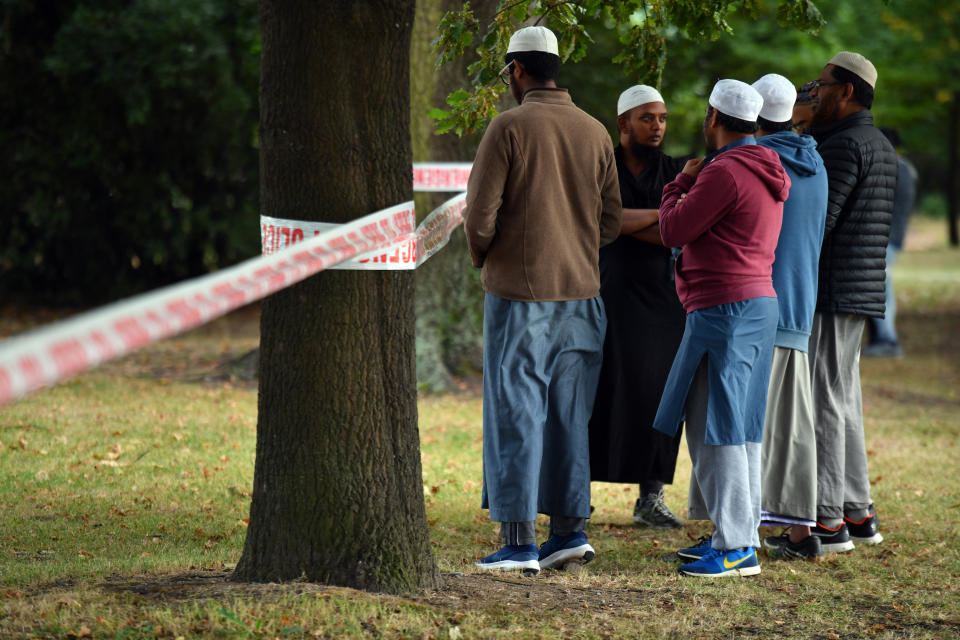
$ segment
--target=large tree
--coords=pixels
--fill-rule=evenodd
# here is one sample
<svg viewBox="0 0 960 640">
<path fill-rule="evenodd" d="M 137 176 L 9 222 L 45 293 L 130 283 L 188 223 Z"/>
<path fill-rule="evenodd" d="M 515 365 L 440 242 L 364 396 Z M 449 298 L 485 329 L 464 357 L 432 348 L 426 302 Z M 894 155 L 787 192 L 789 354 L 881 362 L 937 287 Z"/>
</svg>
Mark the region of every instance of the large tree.
<svg viewBox="0 0 960 640">
<path fill-rule="evenodd" d="M 250 522 L 243 554 L 235 573 L 236 579 L 258 581 L 305 578 L 372 590 L 396 592 L 437 584 L 438 576 L 430 549 L 423 496 L 417 417 L 414 353 L 413 273 L 404 272 L 327 271 L 267 299 L 262 308 L 257 448 Z M 340 223 L 412 198 L 409 105 L 409 55 L 414 0 L 347 1 L 261 0 L 261 209 L 266 216 Z"/>
</svg>

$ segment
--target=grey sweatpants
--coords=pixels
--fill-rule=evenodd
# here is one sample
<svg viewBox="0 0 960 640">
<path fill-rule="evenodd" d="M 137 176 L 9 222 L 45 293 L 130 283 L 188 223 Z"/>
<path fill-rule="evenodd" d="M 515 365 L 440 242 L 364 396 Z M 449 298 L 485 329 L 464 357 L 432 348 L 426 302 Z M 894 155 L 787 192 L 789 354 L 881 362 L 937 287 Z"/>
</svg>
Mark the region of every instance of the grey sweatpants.
<svg viewBox="0 0 960 640">
<path fill-rule="evenodd" d="M 817 455 L 817 516 L 820 521 L 842 518 L 844 513 L 867 508 L 871 503 L 868 468 L 864 435 L 859 367 L 860 345 L 865 322 L 863 317 L 845 314 L 831 314 L 817 312 L 814 317 L 809 348 Z"/>
<path fill-rule="evenodd" d="M 697 369 L 689 389 L 686 402 L 686 437 L 693 467 L 688 502 L 688 515 L 690 519 L 711 519 L 715 528 L 712 540 L 712 548 L 726 550 L 745 547 L 760 547 L 758 528 L 760 524 L 761 501 L 761 443 L 747 442 L 741 445 L 705 445 L 707 406 L 709 394 L 709 379 L 707 373 L 707 359 L 703 358 Z"/>
</svg>

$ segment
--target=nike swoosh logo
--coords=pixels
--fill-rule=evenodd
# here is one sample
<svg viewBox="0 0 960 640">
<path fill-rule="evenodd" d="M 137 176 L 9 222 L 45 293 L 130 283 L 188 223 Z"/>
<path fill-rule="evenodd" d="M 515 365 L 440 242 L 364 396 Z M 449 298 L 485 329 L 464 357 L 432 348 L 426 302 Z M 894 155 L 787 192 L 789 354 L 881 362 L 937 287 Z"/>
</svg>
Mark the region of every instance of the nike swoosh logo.
<svg viewBox="0 0 960 640">
<path fill-rule="evenodd" d="M 728 561 L 727 557 L 725 555 L 723 562 L 725 568 L 730 569 L 735 567 L 742 563 L 751 557 L 752 557 L 752 553 L 732 563 Z"/>
</svg>

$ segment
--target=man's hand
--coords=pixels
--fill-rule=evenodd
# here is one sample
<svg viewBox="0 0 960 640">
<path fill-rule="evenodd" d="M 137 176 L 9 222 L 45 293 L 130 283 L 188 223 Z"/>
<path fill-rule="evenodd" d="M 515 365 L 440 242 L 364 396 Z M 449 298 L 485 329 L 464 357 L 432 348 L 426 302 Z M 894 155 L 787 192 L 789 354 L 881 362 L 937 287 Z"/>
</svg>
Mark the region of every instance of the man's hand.
<svg viewBox="0 0 960 640">
<path fill-rule="evenodd" d="M 695 158 L 688 160 L 682 170 L 682 173 L 686 174 L 694 178 L 696 178 L 703 166 L 704 162 L 704 158 Z"/>
</svg>

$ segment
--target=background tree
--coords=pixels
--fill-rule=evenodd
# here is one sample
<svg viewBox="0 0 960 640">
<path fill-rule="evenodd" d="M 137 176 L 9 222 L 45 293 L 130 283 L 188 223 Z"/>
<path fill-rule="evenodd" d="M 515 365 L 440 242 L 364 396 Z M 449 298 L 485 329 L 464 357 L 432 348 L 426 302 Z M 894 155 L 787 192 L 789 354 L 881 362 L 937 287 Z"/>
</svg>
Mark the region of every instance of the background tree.
<svg viewBox="0 0 960 640">
<path fill-rule="evenodd" d="M 90 304 L 111 299 L 223 267 L 254 254 L 257 248 L 257 198 L 256 99 L 259 45 L 254 1 L 202 0 L 3 0 L 0 6 L 0 144 L 4 149 L 0 187 L 0 296 L 16 294 L 46 303 Z"/>
<path fill-rule="evenodd" d="M 478 270 L 472 268 L 462 228 L 452 234 L 447 247 L 416 270 L 416 288 L 417 379 L 420 389 L 432 391 L 450 391 L 456 388 L 455 377 L 479 371 L 482 365 L 482 308 L 477 302 L 482 296 Z M 411 51 L 411 131 L 414 161 L 472 162 L 480 136 L 476 134 L 459 137 L 452 133 L 435 134 L 430 110 L 450 93 L 467 82 L 466 67 L 468 61 L 463 60 L 438 68 L 430 43 L 437 37 L 440 20 L 446 12 L 459 7 L 460 0 L 419 0 L 417 6 Z M 419 218 L 423 217 L 454 194 L 417 193 L 415 198 Z M 473 4 L 477 13 L 488 18 L 496 8 L 497 0 L 480 0 Z"/>
<path fill-rule="evenodd" d="M 257 447 L 250 521 L 244 550 L 234 576 L 239 580 L 264 581 L 306 579 L 393 593 L 437 584 L 438 576 L 429 545 L 422 485 L 414 368 L 413 274 L 406 272 L 326 271 L 264 301 L 262 312 Z M 261 0 L 261 206 L 263 214 L 283 218 L 344 222 L 409 199 L 412 194 L 409 107 L 409 58 L 414 9 L 413 0 L 381 0 L 377 2 L 313 2 L 309 0 Z"/>
<path fill-rule="evenodd" d="M 922 210 L 949 218 L 951 240 L 955 245 L 957 209 L 960 205 L 960 167 L 957 160 L 960 138 L 960 2 L 873 0 L 822 3 L 823 11 L 807 0 L 766 0 L 691 2 L 684 0 L 549 1 L 536 3 L 522 0 L 503 4 L 492 23 L 476 18 L 469 5 L 447 14 L 438 47 L 443 60 L 453 60 L 462 52 L 477 49 L 478 61 L 472 65 L 470 84 L 448 96 L 449 107 L 438 113 L 438 130 L 464 132 L 481 127 L 496 112 L 498 88 L 488 80 L 500 67 L 514 19 L 545 23 L 557 32 L 566 61 L 560 78 L 580 106 L 606 124 L 615 138 L 613 108 L 620 90 L 634 83 L 657 85 L 669 101 L 672 122 L 667 140 L 667 152 L 686 153 L 703 149 L 699 129 L 703 106 L 714 80 L 721 77 L 754 78 L 773 71 L 785 75 L 800 84 L 816 77 L 825 62 L 840 49 L 862 52 L 876 64 L 880 77 L 873 111 L 878 125 L 900 128 L 907 153 L 921 171 Z"/>
</svg>

